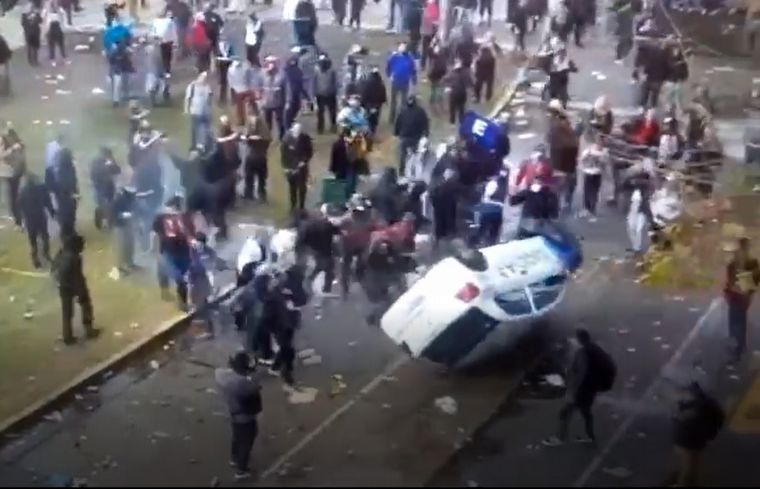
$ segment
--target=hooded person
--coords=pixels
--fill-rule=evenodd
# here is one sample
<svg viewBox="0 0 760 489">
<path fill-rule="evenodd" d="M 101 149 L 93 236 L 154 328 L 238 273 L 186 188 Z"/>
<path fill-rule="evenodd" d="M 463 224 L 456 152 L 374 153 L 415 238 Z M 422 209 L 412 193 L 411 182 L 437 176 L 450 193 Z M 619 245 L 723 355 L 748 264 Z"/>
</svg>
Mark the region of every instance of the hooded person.
<svg viewBox="0 0 760 489">
<path fill-rule="evenodd" d="M 368 74 L 363 78 L 359 84 L 359 93 L 361 102 L 367 113 L 367 119 L 370 133 L 373 137 L 369 140 L 371 149 L 371 142 L 374 138 L 380 121 L 382 108 L 388 102 L 387 91 L 378 66 L 372 66 Z"/>
<path fill-rule="evenodd" d="M 327 54 L 321 54 L 318 59 L 317 65 L 312 82 L 312 92 L 315 96 L 317 107 L 317 130 L 320 135 L 324 130 L 324 123 L 325 111 L 327 111 L 332 132 L 336 132 L 337 104 L 337 98 L 339 90 L 339 78 L 336 70 L 333 66 L 332 61 Z"/>
<path fill-rule="evenodd" d="M 192 218 L 182 210 L 182 198 L 175 196 L 168 200 L 164 210 L 155 217 L 153 224 L 153 233 L 159 245 L 158 277 L 162 298 L 167 299 L 170 279 L 176 286 L 177 299 L 180 309 L 186 310 L 188 306 L 188 292 L 186 276 L 190 265 L 190 240 L 195 233 Z"/>
<path fill-rule="evenodd" d="M 401 258 L 397 250 L 387 241 L 383 239 L 377 239 L 371 241 L 367 252 L 365 270 L 361 283 L 370 305 L 366 320 L 370 326 L 378 325 L 383 314 L 391 304 L 390 287 L 395 284 L 400 284 L 403 274 Z"/>
<path fill-rule="evenodd" d="M 58 153 L 56 158 L 57 162 L 55 166 L 53 192 L 57 206 L 57 214 L 60 228 L 60 232 L 62 237 L 67 235 L 74 234 L 75 230 L 79 196 L 79 188 L 77 174 L 73 156 L 71 151 L 67 148 L 62 148 Z"/>
<path fill-rule="evenodd" d="M 251 365 L 251 360 L 246 352 L 238 352 L 229 359 L 229 368 L 215 370 L 215 379 L 224 397 L 228 408 L 231 425 L 232 439 L 231 444 L 232 462 L 235 467 L 235 479 L 241 481 L 251 477 L 249 469 L 251 451 L 258 433 L 257 417 L 262 410 L 261 388 L 258 382 L 249 377 L 255 369 Z"/>
<path fill-rule="evenodd" d="M 481 99 L 481 93 L 485 87 L 485 101 L 490 102 L 493 94 L 493 90 L 496 74 L 496 58 L 492 49 L 487 45 L 481 45 L 478 50 L 474 63 L 474 70 L 475 76 L 474 89 L 475 99 L 478 104 Z"/>
<path fill-rule="evenodd" d="M 369 198 L 375 213 L 384 221 L 388 224 L 396 223 L 401 217 L 400 201 L 401 189 L 398 183 L 397 171 L 393 168 L 384 168 L 377 183 L 370 193 Z"/>
<path fill-rule="evenodd" d="M 94 221 L 97 229 L 103 229 L 104 225 L 110 227 L 112 223 L 111 211 L 116 192 L 116 177 L 122 172 L 119 166 L 115 161 L 111 149 L 107 147 L 102 147 L 100 154 L 92 163 L 90 169 L 90 177 L 95 193 L 96 207 L 94 213 Z"/>
<path fill-rule="evenodd" d="M 304 209 L 308 182 L 310 171 L 309 165 L 314 153 L 312 138 L 303 131 L 301 124 L 296 122 L 292 126 L 281 142 L 281 163 L 288 183 L 291 211 Z"/>
<path fill-rule="evenodd" d="M 346 106 L 342 108 L 338 114 L 337 119 L 338 126 L 343 130 L 350 132 L 357 132 L 363 134 L 369 133 L 369 127 L 367 114 L 366 110 L 362 107 L 359 95 L 353 95 L 348 98 Z"/>
<path fill-rule="evenodd" d="M 243 137 L 248 149 L 244 164 L 244 198 L 249 199 L 253 198 L 254 183 L 256 183 L 257 197 L 261 202 L 267 202 L 268 156 L 268 150 L 271 143 L 271 132 L 263 117 L 256 112 L 249 117 Z"/>
<path fill-rule="evenodd" d="M 21 222 L 29 240 L 32 262 L 35 268 L 41 268 L 41 258 L 49 262 L 51 261 L 48 228 L 48 215 L 55 219 L 55 212 L 47 188 L 37 175 L 27 173 L 18 195 L 18 205 L 21 218 Z M 42 255 L 40 256 L 40 244 L 42 248 Z"/>
<path fill-rule="evenodd" d="M 456 170 L 449 168 L 444 170 L 441 182 L 433 186 L 430 192 L 430 198 L 433 210 L 433 215 L 434 227 L 433 232 L 437 247 L 444 241 L 454 239 L 457 233 L 457 217 L 459 209 L 459 203 L 463 196 L 463 189 L 457 177 Z"/>
<path fill-rule="evenodd" d="M 98 338 L 100 331 L 93 326 L 93 307 L 83 269 L 82 253 L 84 249 L 84 240 L 80 235 L 73 233 L 64 237 L 62 248 L 53 260 L 51 267 L 51 272 L 58 285 L 62 311 L 62 339 L 65 345 L 75 344 L 76 340 L 72 329 L 73 305 L 75 299 L 80 305 L 82 322 L 87 338 Z"/>
<path fill-rule="evenodd" d="M 286 128 L 284 120 L 286 99 L 286 82 L 285 77 L 281 72 L 278 65 L 278 58 L 269 55 L 264 61 L 265 74 L 260 99 L 260 106 L 263 111 L 264 118 L 267 126 L 273 128 L 273 123 L 277 124 L 279 138 L 282 140 L 285 135 Z"/>
<path fill-rule="evenodd" d="M 318 21 L 315 6 L 311 0 L 300 0 L 296 3 L 293 22 L 294 36 L 297 45 L 302 46 L 312 46 L 316 45 L 315 35 L 318 27 Z"/>
<path fill-rule="evenodd" d="M 394 129 L 394 134 L 398 139 L 399 173 L 404 174 L 406 162 L 410 152 L 416 149 L 421 138 L 429 135 L 429 119 L 427 113 L 419 104 L 415 95 L 410 95 L 407 99 L 406 105 L 401 111 L 395 120 Z"/>
<path fill-rule="evenodd" d="M 443 82 L 448 93 L 449 103 L 449 123 L 453 125 L 462 122 L 466 108 L 469 92 L 474 85 L 469 68 L 466 67 L 461 59 L 458 58 L 450 72 L 444 77 Z"/>
<path fill-rule="evenodd" d="M 290 127 L 296 119 L 301 109 L 303 100 L 309 100 L 309 95 L 306 90 L 304 75 L 299 63 L 298 53 L 300 53 L 300 47 L 295 47 L 293 55 L 288 59 L 283 71 L 285 82 L 285 110 L 284 114 L 286 127 Z"/>
</svg>

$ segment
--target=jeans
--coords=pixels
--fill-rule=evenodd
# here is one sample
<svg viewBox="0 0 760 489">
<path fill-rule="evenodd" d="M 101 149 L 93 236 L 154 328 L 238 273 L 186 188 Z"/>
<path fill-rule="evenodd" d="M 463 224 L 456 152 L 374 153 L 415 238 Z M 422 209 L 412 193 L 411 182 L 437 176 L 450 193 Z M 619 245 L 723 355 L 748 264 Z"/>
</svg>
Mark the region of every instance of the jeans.
<svg viewBox="0 0 760 489">
<path fill-rule="evenodd" d="M 577 174 L 573 172 L 565 174 L 562 180 L 560 191 L 560 195 L 562 196 L 563 200 L 563 206 L 566 211 L 570 211 L 572 209 L 573 201 L 577 184 Z"/>
<path fill-rule="evenodd" d="M 567 435 L 568 426 L 570 418 L 575 411 L 579 411 L 584 421 L 586 434 L 590 439 L 595 439 L 593 416 L 591 411 L 596 395 L 594 392 L 577 392 L 571 401 L 567 402 L 561 410 L 559 415 L 560 421 L 558 436 L 561 440 L 565 440 Z"/>
<path fill-rule="evenodd" d="M 398 106 L 399 98 L 401 98 L 401 103 L 405 103 L 409 93 L 409 86 L 399 87 L 392 85 L 391 89 L 390 106 L 389 121 L 392 126 L 395 122 Z"/>
<path fill-rule="evenodd" d="M 258 431 L 257 421 L 256 420 L 244 423 L 232 423 L 231 458 L 235 465 L 236 469 L 240 472 L 248 472 L 250 460 L 250 456 Z"/>
<path fill-rule="evenodd" d="M 207 150 L 210 147 L 212 137 L 211 132 L 211 127 L 210 116 L 203 114 L 205 115 L 191 115 L 191 147 L 196 148 L 199 144 L 204 146 Z"/>
<path fill-rule="evenodd" d="M 186 305 L 188 297 L 188 289 L 185 276 L 189 266 L 189 257 L 177 257 L 165 252 L 159 256 L 158 271 L 158 278 L 160 289 L 165 290 L 168 288 L 170 280 L 175 281 L 177 296 L 181 304 Z"/>
<path fill-rule="evenodd" d="M 746 348 L 749 301 L 727 300 L 728 310 L 728 318 L 729 334 L 735 345 L 734 354 L 736 359 L 739 359 L 743 354 Z"/>
<path fill-rule="evenodd" d="M 127 99 L 129 91 L 129 75 L 124 73 L 111 73 L 111 92 L 112 102 L 115 104 L 119 104 L 123 102 Z"/>
</svg>

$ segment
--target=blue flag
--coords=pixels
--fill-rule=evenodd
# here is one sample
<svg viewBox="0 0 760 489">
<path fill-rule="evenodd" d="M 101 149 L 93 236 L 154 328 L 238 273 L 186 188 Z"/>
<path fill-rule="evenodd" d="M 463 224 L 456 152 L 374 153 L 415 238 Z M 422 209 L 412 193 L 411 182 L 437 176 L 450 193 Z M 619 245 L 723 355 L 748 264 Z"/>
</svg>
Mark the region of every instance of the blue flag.
<svg viewBox="0 0 760 489">
<path fill-rule="evenodd" d="M 488 151 L 494 151 L 498 150 L 503 129 L 499 124 L 472 111 L 468 111 L 464 115 L 460 124 L 459 132 L 461 137 L 466 141 L 474 144 Z"/>
</svg>

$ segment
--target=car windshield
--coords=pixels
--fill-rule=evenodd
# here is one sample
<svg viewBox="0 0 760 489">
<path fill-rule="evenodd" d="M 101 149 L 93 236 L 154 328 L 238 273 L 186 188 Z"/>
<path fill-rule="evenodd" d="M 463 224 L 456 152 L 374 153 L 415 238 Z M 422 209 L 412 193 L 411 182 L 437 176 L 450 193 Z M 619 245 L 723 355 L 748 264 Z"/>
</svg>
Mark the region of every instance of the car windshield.
<svg viewBox="0 0 760 489">
<path fill-rule="evenodd" d="M 466 267 L 471 270 L 480 272 L 488 270 L 488 263 L 484 255 L 478 250 L 464 247 L 459 249 L 454 253 L 454 257 L 462 264 Z"/>
</svg>

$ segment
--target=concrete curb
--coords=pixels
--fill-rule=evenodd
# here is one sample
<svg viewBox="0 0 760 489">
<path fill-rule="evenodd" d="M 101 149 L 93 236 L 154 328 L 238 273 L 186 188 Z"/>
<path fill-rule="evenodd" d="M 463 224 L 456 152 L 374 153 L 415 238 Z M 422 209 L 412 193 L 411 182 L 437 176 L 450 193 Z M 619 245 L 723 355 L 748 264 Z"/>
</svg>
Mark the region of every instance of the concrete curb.
<svg viewBox="0 0 760 489">
<path fill-rule="evenodd" d="M 0 447 L 7 441 L 3 436 L 26 428 L 33 424 L 45 413 L 53 410 L 57 407 L 71 401 L 76 392 L 80 391 L 88 384 L 102 384 L 102 377 L 105 372 L 117 370 L 125 365 L 130 360 L 154 346 L 162 340 L 178 332 L 181 327 L 189 326 L 195 312 L 181 314 L 162 323 L 152 335 L 136 341 L 107 359 L 87 369 L 70 381 L 55 391 L 29 406 L 18 414 L 4 420 L 0 421 Z M 229 298 L 237 288 L 233 283 L 222 289 L 211 302 L 217 304 Z"/>
</svg>

